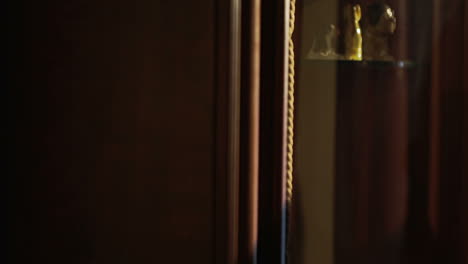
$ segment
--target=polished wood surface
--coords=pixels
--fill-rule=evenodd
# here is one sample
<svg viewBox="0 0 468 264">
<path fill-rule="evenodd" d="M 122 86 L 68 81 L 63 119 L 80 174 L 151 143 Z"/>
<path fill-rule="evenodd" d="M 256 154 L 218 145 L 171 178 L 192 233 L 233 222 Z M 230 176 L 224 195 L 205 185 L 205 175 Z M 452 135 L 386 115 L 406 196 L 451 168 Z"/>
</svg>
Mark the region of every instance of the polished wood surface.
<svg viewBox="0 0 468 264">
<path fill-rule="evenodd" d="M 241 59 L 241 101 L 243 106 L 241 110 L 241 119 L 246 125 L 241 127 L 241 143 L 240 150 L 241 162 L 239 183 L 240 181 L 239 210 L 239 263 L 252 264 L 257 263 L 258 243 L 258 222 L 259 200 L 259 182 L 260 120 L 260 59 L 261 37 L 261 4 L 259 0 L 254 0 L 250 1 L 246 1 L 242 7 L 242 14 L 243 18 L 242 25 L 243 31 Z"/>
<path fill-rule="evenodd" d="M 216 54 L 217 70 L 215 79 L 217 84 L 216 97 L 217 101 L 216 110 L 216 146 L 215 161 L 216 165 L 215 192 L 215 263 L 238 264 L 239 254 L 239 207 L 240 141 L 240 114 L 241 106 L 240 101 L 241 51 L 241 1 L 218 1 L 216 11 L 217 22 L 216 33 Z"/>
</svg>

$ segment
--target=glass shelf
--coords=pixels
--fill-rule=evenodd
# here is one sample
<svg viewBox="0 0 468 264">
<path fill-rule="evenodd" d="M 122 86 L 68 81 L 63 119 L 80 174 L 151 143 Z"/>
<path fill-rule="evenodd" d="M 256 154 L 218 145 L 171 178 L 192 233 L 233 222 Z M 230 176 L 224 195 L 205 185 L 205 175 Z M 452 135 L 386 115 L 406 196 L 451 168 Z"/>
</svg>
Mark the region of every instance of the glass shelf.
<svg viewBox="0 0 468 264">
<path fill-rule="evenodd" d="M 347 65 L 351 65 L 361 67 L 376 67 L 380 68 L 382 67 L 403 68 L 401 69 L 408 68 L 412 68 L 416 66 L 416 62 L 406 60 L 386 61 L 375 61 L 365 60 L 361 61 L 349 60 L 344 60 L 338 59 L 340 60 L 331 59 L 333 60 L 323 59 L 304 59 L 302 61 L 303 65 L 314 63 L 332 64 Z"/>
</svg>

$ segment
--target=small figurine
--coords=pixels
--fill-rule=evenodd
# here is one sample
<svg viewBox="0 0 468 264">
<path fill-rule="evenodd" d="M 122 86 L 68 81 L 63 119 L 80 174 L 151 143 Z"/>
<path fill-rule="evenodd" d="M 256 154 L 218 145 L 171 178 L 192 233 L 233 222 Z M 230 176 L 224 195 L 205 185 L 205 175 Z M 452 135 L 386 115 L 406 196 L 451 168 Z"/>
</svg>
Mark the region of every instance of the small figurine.
<svg viewBox="0 0 468 264">
<path fill-rule="evenodd" d="M 330 24 L 325 31 L 320 34 L 316 35 L 313 41 L 312 47 L 309 51 L 307 57 L 310 59 L 339 59 L 341 56 L 336 53 L 337 47 L 337 41 L 339 33 L 338 29 L 332 24 Z"/>
<path fill-rule="evenodd" d="M 365 60 L 381 60 L 388 61 L 393 59 L 389 52 L 389 37 L 395 32 L 396 26 L 396 18 L 393 10 L 388 5 L 381 3 L 376 3 L 368 6 L 366 10 L 364 23 L 363 24 L 363 56 Z"/>
<path fill-rule="evenodd" d="M 336 55 L 337 44 L 337 40 L 339 33 L 338 29 L 332 24 L 330 24 L 327 32 L 325 35 L 325 45 L 326 47 L 324 51 L 323 52 L 325 56 L 332 56 Z"/>
<path fill-rule="evenodd" d="M 359 22 L 361 19 L 361 10 L 360 5 L 353 5 L 349 4 L 345 6 L 344 12 L 345 34 L 344 38 L 345 50 L 345 59 L 352 60 L 362 60 L 362 39 L 361 30 Z"/>
</svg>

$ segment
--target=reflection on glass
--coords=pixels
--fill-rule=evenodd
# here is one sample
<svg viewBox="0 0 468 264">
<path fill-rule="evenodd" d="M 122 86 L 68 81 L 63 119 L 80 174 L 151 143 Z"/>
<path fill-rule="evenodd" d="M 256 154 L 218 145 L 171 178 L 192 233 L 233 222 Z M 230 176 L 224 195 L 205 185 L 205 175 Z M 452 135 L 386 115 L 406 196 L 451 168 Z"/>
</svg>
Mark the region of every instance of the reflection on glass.
<svg viewBox="0 0 468 264">
<path fill-rule="evenodd" d="M 364 39 L 363 43 L 364 59 L 369 60 L 391 60 L 394 58 L 390 55 L 389 46 L 389 37 L 394 34 L 396 27 L 396 18 L 392 9 L 388 5 L 381 3 L 375 3 L 368 6 L 366 14 L 366 18 L 364 24 Z"/>
<path fill-rule="evenodd" d="M 339 32 L 335 25 L 331 24 L 327 26 L 327 30 L 319 33 L 314 37 L 312 46 L 308 53 L 307 58 L 312 59 L 332 59 L 330 60 L 342 59 L 341 55 L 337 54 L 337 47 Z"/>
<path fill-rule="evenodd" d="M 451 112 L 442 117 L 434 113 L 441 87 L 446 87 L 444 82 L 450 82 L 455 92 L 463 88 L 462 58 L 455 56 L 463 48 L 463 43 L 450 40 L 463 40 L 462 29 L 454 31 L 453 26 L 463 27 L 466 14 L 462 11 L 457 12 L 458 18 L 449 17 L 457 10 L 465 10 L 462 0 L 447 0 L 452 4 L 439 0 L 390 0 L 386 1 L 362 0 L 303 0 L 298 9 L 301 19 L 299 30 L 298 82 L 296 92 L 295 184 L 288 238 L 288 264 L 396 264 L 405 263 L 468 264 L 468 235 L 463 238 L 463 230 L 468 230 L 468 225 L 463 225 L 463 209 L 460 191 L 456 192 L 456 182 L 464 182 L 459 170 L 454 170 L 452 165 L 462 167 L 460 150 L 448 158 L 448 153 L 438 149 L 437 140 L 455 149 L 462 144 L 462 131 L 458 125 L 463 117 L 459 99 L 447 96 L 442 102 Z M 436 118 L 440 118 L 448 127 L 437 126 Z M 446 38 L 440 38 L 447 29 Z M 442 5 L 448 7 L 444 9 L 436 8 Z"/>
<path fill-rule="evenodd" d="M 345 35 L 345 58 L 349 60 L 362 60 L 362 39 L 360 23 L 361 17 L 361 9 L 360 5 L 353 5 L 349 4 L 344 7 L 344 13 Z"/>
</svg>

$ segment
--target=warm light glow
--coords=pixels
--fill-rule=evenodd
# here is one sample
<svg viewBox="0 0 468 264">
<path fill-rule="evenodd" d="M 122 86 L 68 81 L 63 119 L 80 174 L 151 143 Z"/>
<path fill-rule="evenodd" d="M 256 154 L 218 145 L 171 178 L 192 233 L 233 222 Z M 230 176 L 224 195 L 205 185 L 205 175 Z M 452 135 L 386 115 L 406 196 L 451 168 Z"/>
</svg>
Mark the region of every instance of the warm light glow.
<svg viewBox="0 0 468 264">
<path fill-rule="evenodd" d="M 393 12 L 389 7 L 387 10 L 387 13 L 389 17 L 393 17 Z"/>
</svg>

